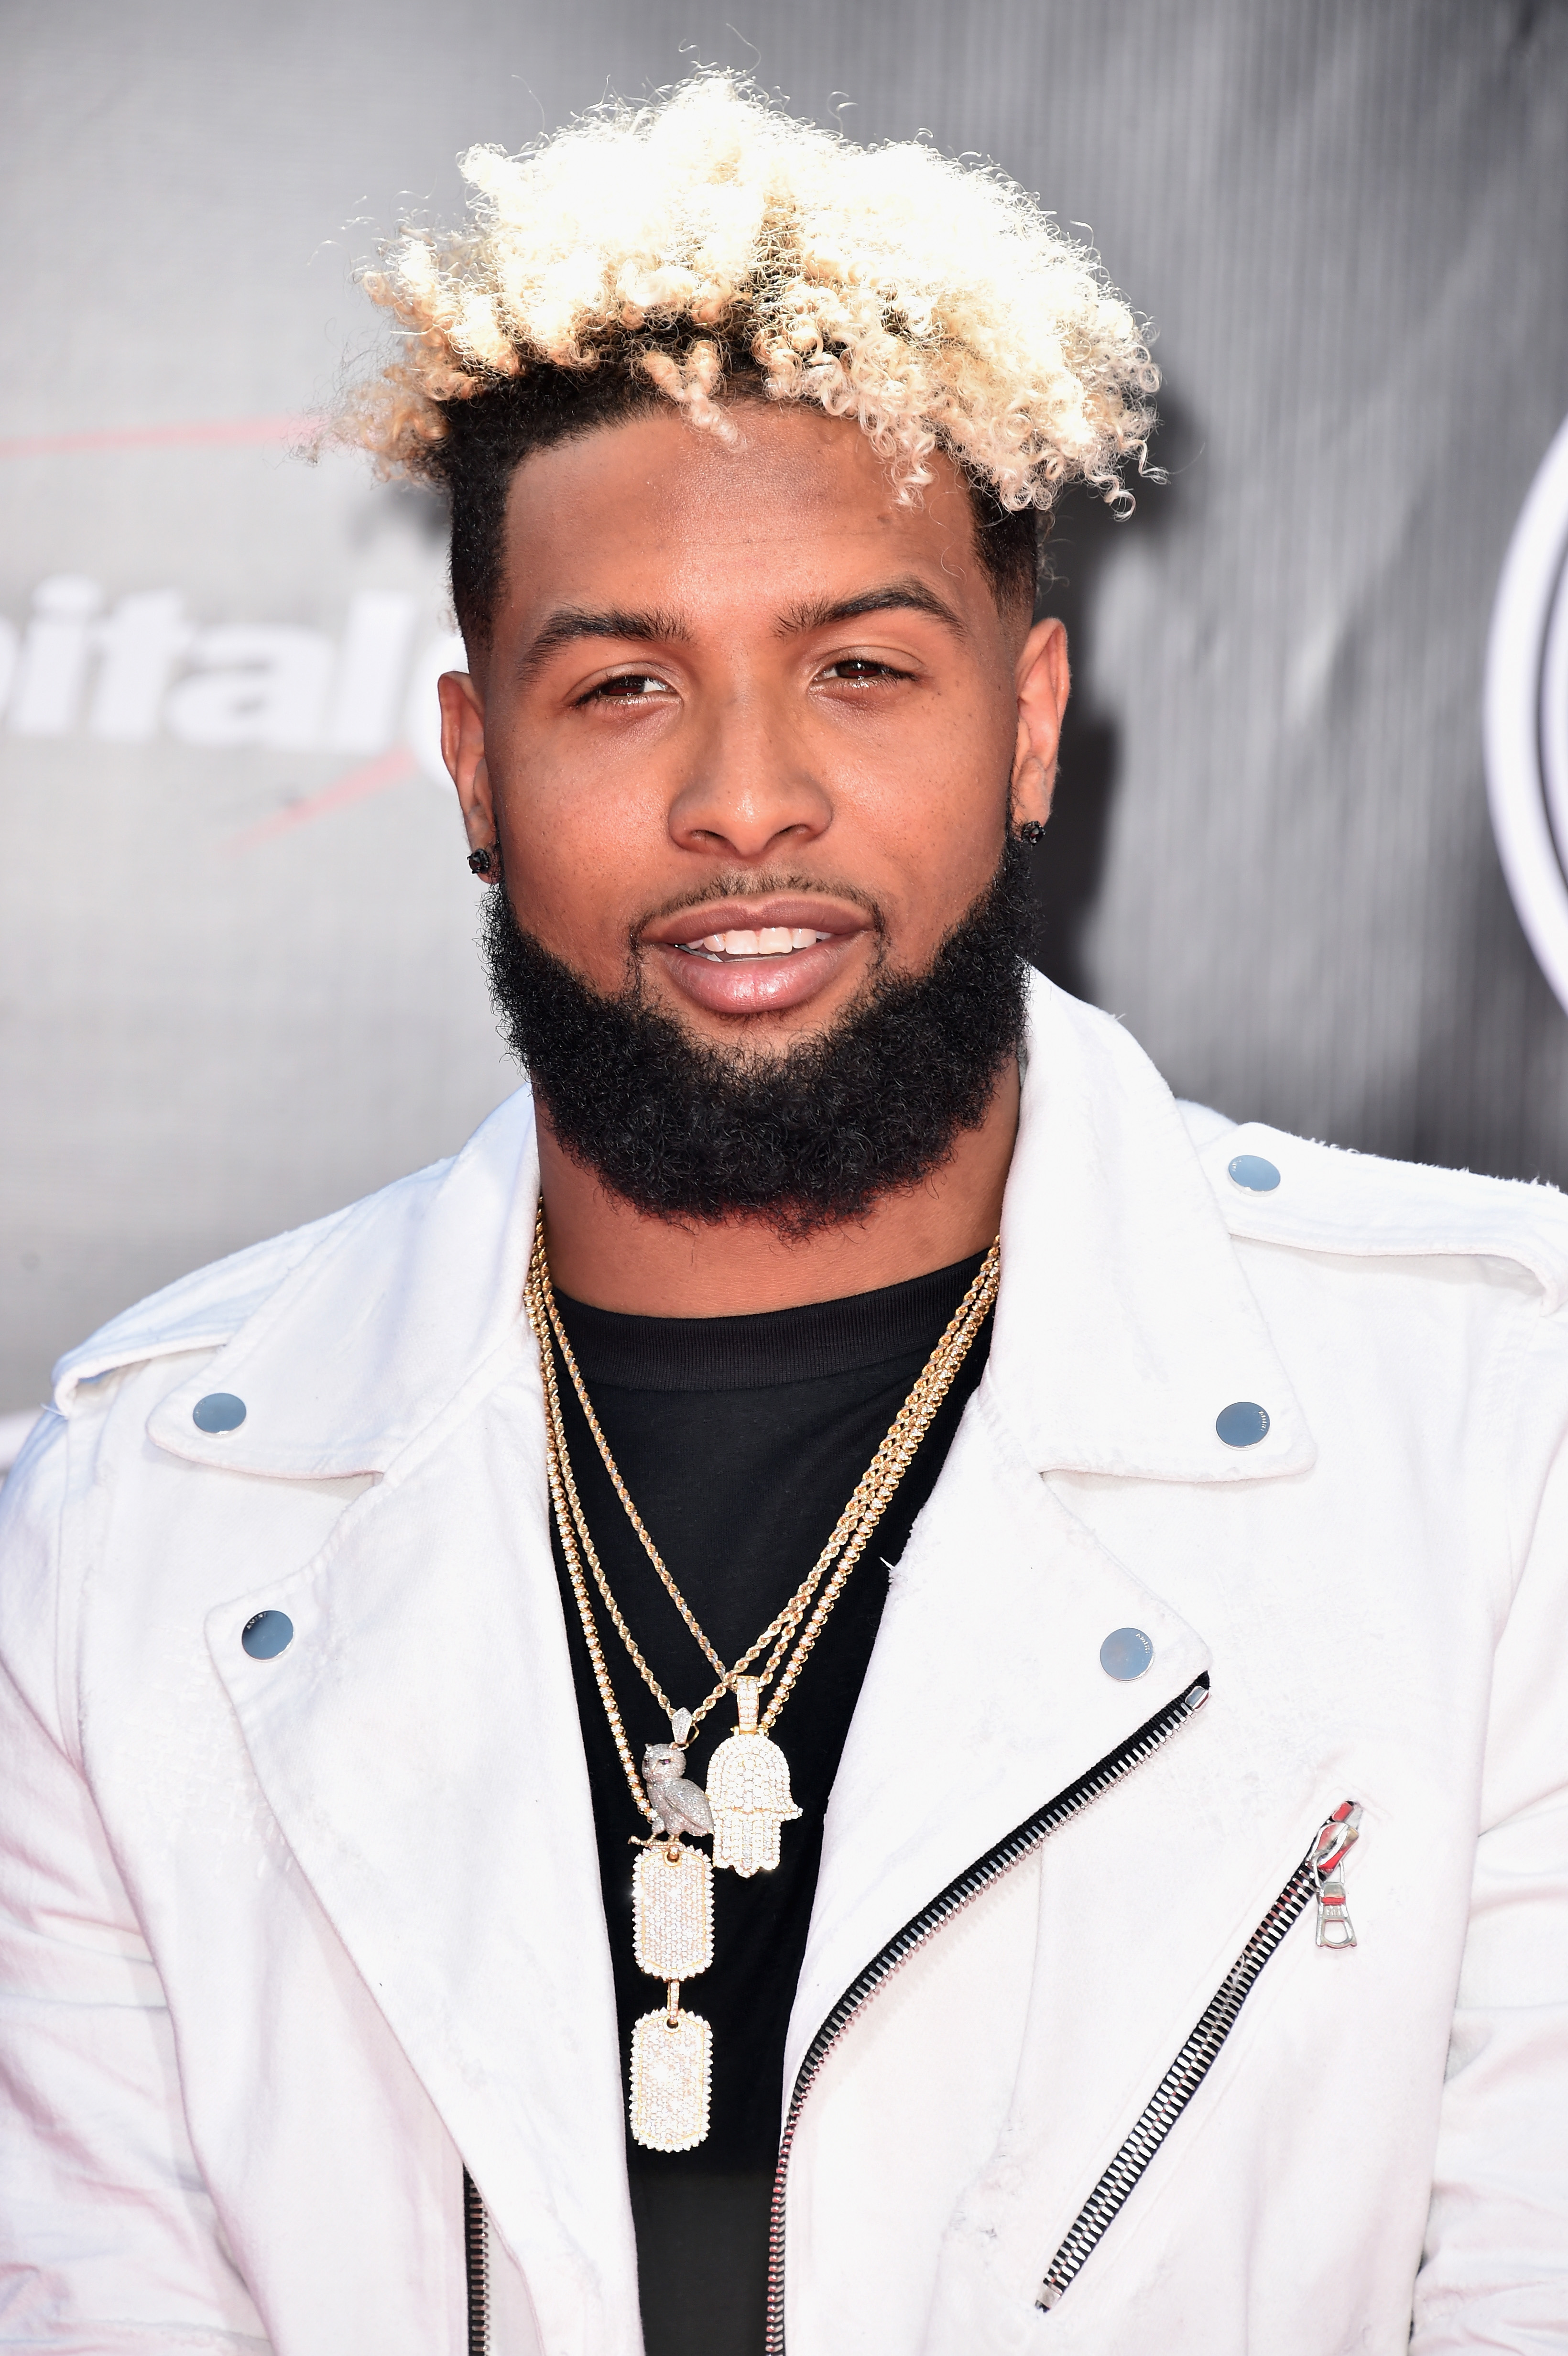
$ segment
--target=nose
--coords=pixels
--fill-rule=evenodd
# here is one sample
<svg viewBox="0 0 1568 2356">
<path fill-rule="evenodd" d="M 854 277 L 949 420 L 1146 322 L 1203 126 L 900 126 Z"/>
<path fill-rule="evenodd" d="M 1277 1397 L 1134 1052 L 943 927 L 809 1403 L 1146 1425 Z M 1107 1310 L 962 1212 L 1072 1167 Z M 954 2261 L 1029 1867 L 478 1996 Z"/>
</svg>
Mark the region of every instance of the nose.
<svg viewBox="0 0 1568 2356">
<path fill-rule="evenodd" d="M 763 862 L 819 837 L 831 825 L 832 797 L 805 755 L 805 749 L 780 714 L 767 711 L 763 699 L 738 695 L 715 712 L 669 809 L 670 838 L 680 847 L 747 862 Z"/>
</svg>

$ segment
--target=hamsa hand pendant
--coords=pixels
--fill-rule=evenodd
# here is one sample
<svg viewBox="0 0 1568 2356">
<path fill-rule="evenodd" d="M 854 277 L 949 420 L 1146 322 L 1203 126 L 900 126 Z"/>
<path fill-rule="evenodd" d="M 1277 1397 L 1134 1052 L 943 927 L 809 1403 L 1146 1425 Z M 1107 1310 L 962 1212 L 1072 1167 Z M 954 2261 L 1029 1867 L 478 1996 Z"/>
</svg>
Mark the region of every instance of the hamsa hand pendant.
<svg viewBox="0 0 1568 2356">
<path fill-rule="evenodd" d="M 781 1825 L 802 1815 L 791 1797 L 787 1762 L 780 1746 L 757 1730 L 759 1680 L 739 1676 L 734 1683 L 739 1721 L 737 1731 L 716 1748 L 709 1767 L 706 1791 L 714 1824 L 713 1865 L 731 1868 L 743 1878 L 775 1869 L 779 1862 Z"/>
</svg>

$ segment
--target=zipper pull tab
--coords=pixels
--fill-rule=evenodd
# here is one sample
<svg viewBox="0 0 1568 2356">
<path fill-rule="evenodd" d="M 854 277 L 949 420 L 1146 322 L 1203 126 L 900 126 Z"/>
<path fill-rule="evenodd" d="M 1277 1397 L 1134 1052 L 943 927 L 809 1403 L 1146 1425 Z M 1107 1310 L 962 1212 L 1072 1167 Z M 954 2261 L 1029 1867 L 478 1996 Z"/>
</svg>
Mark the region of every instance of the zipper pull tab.
<svg viewBox="0 0 1568 2356">
<path fill-rule="evenodd" d="M 1357 1946 L 1357 1938 L 1348 1912 L 1342 1869 L 1349 1852 L 1360 1837 L 1360 1804 L 1347 1801 L 1332 1813 L 1317 1834 L 1311 1859 L 1316 1887 L 1317 1912 L 1316 1944 L 1322 1949 L 1343 1950 Z"/>
</svg>

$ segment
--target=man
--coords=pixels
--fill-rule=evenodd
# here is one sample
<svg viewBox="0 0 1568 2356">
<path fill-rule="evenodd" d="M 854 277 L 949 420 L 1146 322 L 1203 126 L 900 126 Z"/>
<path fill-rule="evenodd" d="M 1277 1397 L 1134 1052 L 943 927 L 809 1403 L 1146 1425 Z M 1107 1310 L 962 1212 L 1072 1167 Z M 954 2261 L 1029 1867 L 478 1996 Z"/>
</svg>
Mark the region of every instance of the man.
<svg viewBox="0 0 1568 2356">
<path fill-rule="evenodd" d="M 1033 619 L 1035 520 L 1062 482 L 1142 461 L 1151 377 L 1132 316 L 1016 190 L 912 149 L 861 153 L 706 78 L 654 109 L 592 119 L 521 160 L 471 157 L 483 207 L 463 238 L 403 243 L 376 284 L 403 338 L 353 430 L 452 495 L 453 592 L 471 661 L 441 692 L 497 1001 L 531 1079 L 450 1162 L 174 1287 L 75 1351 L 5 1501 L 4 2345 L 109 2351 L 793 2352 L 1520 2351 L 1568 2346 L 1568 1747 L 1559 1655 L 1568 1553 L 1568 1215 L 1553 1193 L 1358 1159 L 1179 1105 L 1117 1025 L 1023 974 L 1019 847 L 1047 819 L 1069 672 L 1061 626 Z"/>
</svg>

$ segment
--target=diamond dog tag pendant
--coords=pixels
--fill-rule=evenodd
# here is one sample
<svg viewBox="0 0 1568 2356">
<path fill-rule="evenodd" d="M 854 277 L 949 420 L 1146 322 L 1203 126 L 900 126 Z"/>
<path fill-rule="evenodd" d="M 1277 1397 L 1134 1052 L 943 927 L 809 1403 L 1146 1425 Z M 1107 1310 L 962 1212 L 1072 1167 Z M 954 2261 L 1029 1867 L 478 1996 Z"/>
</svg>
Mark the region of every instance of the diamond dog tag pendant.
<svg viewBox="0 0 1568 2356">
<path fill-rule="evenodd" d="M 756 1730 L 760 1686 L 756 1678 L 738 1677 L 734 1682 L 739 1720 L 737 1731 L 716 1748 L 709 1767 L 707 1794 L 714 1823 L 713 1866 L 732 1868 L 742 1879 L 776 1869 L 779 1861 L 781 1825 L 802 1815 L 792 1800 L 787 1763 L 780 1746 Z"/>
<path fill-rule="evenodd" d="M 667 2008 L 641 2017 L 634 2026 L 631 2051 L 629 2120 L 633 2139 L 645 2147 L 667 2153 L 689 2149 L 701 2143 L 709 2132 L 711 2045 L 710 2026 L 704 2018 L 679 2010 L 677 1982 L 671 1983 Z"/>
<path fill-rule="evenodd" d="M 635 1961 L 641 1970 L 667 1982 L 689 1979 L 711 1966 L 713 1949 L 712 1866 L 704 1852 L 674 1843 L 641 1849 L 634 1870 L 634 1931 Z"/>
</svg>

